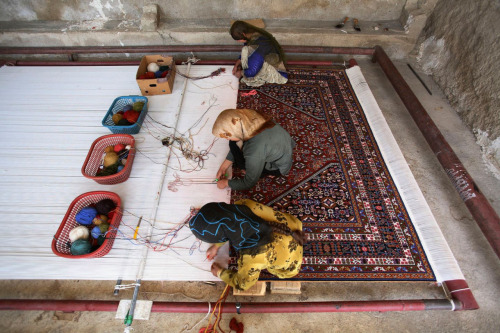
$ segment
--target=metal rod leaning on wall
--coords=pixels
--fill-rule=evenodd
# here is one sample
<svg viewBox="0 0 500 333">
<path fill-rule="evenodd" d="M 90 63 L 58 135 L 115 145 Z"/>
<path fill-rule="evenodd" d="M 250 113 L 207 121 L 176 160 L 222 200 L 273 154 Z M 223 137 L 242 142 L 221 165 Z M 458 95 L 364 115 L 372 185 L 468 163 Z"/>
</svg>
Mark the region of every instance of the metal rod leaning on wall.
<svg viewBox="0 0 500 333">
<path fill-rule="evenodd" d="M 375 52 L 372 61 L 378 62 L 404 104 L 442 166 L 445 170 L 456 189 L 486 238 L 498 257 L 500 258 L 500 218 L 476 184 L 435 124 L 385 52 L 380 46 L 375 46 Z"/>
</svg>

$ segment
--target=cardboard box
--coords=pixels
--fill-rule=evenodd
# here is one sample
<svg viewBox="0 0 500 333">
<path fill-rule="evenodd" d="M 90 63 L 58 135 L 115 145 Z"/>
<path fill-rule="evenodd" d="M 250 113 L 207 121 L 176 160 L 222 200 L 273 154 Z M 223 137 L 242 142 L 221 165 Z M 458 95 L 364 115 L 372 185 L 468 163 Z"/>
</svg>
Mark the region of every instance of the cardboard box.
<svg viewBox="0 0 500 333">
<path fill-rule="evenodd" d="M 175 63 L 173 57 L 157 55 L 147 55 L 142 57 L 141 62 L 137 71 L 136 76 L 136 80 L 143 96 L 147 96 L 165 94 L 171 94 L 173 90 L 173 86 L 175 77 Z M 139 76 L 147 72 L 147 65 L 153 62 L 157 63 L 160 66 L 168 65 L 170 67 L 168 75 L 164 78 L 146 79 L 138 80 Z"/>
</svg>

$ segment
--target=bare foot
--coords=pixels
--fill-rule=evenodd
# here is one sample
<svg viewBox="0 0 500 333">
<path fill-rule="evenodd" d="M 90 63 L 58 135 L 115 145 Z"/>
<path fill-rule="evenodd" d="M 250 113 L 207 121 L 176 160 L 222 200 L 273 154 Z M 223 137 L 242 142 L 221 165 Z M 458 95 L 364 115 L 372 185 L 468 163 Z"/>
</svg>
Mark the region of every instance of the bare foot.
<svg viewBox="0 0 500 333">
<path fill-rule="evenodd" d="M 214 244 L 210 246 L 207 251 L 207 259 L 212 260 L 214 259 L 218 252 L 219 248 L 220 247 L 215 244 Z"/>
</svg>

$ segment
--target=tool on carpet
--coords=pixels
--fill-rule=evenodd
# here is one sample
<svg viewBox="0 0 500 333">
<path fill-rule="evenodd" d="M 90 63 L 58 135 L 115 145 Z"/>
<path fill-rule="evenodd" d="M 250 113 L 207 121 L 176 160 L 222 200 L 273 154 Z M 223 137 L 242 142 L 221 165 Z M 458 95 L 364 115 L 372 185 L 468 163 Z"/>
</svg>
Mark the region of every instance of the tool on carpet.
<svg viewBox="0 0 500 333">
<path fill-rule="evenodd" d="M 360 28 L 358 19 L 353 19 L 353 26 L 356 31 L 361 31 L 361 28 Z"/>
<path fill-rule="evenodd" d="M 343 27 L 344 27 L 345 23 L 349 20 L 349 17 L 345 17 L 343 21 L 335 26 L 335 27 L 339 29 Z"/>
<path fill-rule="evenodd" d="M 142 216 L 141 216 L 136 227 L 134 232 L 133 239 L 135 240 L 137 239 L 138 231 L 140 227 L 142 219 Z"/>
<path fill-rule="evenodd" d="M 422 84 L 429 94 L 432 95 L 432 93 L 425 83 L 415 71 L 410 64 L 407 63 L 408 66 L 413 73 Z"/>
</svg>

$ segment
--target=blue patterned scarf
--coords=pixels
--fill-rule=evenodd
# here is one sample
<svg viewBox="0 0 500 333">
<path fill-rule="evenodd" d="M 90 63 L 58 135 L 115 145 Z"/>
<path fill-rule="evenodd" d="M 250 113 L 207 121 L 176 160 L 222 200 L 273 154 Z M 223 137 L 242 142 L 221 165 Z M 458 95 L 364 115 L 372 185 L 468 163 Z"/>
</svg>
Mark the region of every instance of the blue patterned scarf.
<svg viewBox="0 0 500 333">
<path fill-rule="evenodd" d="M 253 249 L 272 242 L 272 228 L 261 218 L 253 213 L 250 208 L 244 205 L 229 204 L 212 202 L 205 205 L 200 209 L 198 213 L 189 220 L 189 226 L 194 235 L 199 239 L 208 243 L 222 243 L 227 241 L 238 251 L 249 249 Z"/>
</svg>

